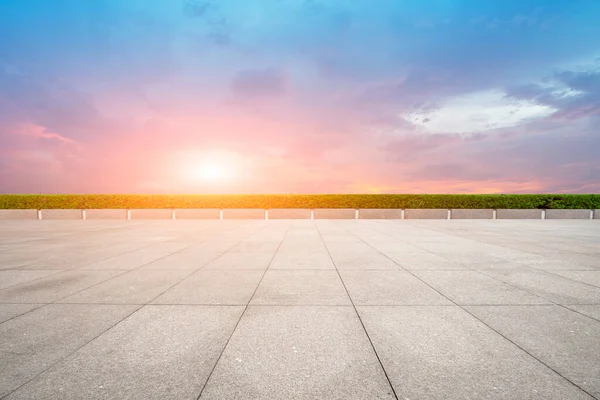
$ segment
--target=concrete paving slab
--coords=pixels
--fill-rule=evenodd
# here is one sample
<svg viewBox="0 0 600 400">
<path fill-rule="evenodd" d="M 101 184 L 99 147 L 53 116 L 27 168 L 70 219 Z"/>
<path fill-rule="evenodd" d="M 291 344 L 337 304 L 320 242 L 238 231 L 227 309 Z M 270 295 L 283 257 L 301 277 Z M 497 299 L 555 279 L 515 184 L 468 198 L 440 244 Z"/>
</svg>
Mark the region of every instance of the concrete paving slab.
<svg viewBox="0 0 600 400">
<path fill-rule="evenodd" d="M 246 305 L 257 287 L 264 271 L 241 271 L 200 270 L 170 289 L 153 301 L 154 304 L 193 304 L 216 305 Z"/>
<path fill-rule="evenodd" d="M 548 219 L 590 219 L 591 210 L 578 209 L 567 210 L 561 209 L 547 209 L 545 218 Z"/>
<path fill-rule="evenodd" d="M 0 303 L 50 303 L 75 293 L 79 291 L 123 273 L 124 272 L 119 270 L 103 271 L 86 271 L 72 270 L 51 275 L 5 289 L 0 290 Z"/>
<path fill-rule="evenodd" d="M 451 209 L 451 219 L 493 219 L 493 209 Z"/>
<path fill-rule="evenodd" d="M 98 220 L 96 219 L 102 220 L 106 219 L 111 220 L 123 220 L 127 219 L 127 209 L 86 209 L 85 212 L 87 220 Z"/>
<path fill-rule="evenodd" d="M 414 245 L 409 244 L 398 241 L 392 238 L 386 237 L 384 234 L 383 237 L 378 237 L 374 235 L 370 237 L 363 237 L 364 241 L 376 250 L 387 255 L 389 254 L 400 255 L 408 253 L 422 253 L 424 254 L 429 252 L 423 251 Z"/>
<path fill-rule="evenodd" d="M 6 210 L 2 209 L 0 212 L 0 220 L 15 219 L 19 220 L 24 219 L 38 219 L 38 214 L 36 209 L 10 209 Z"/>
<path fill-rule="evenodd" d="M 471 255 L 475 253 L 478 255 L 485 255 L 487 252 L 483 244 L 468 240 L 460 241 L 455 240 L 452 242 L 445 241 L 441 242 L 425 242 L 414 244 L 415 248 L 424 250 L 432 253 L 446 256 L 447 255 L 466 254 Z"/>
<path fill-rule="evenodd" d="M 530 209 L 497 209 L 496 219 L 542 219 L 542 210 Z"/>
<path fill-rule="evenodd" d="M 139 267 L 140 270 L 185 270 L 192 271 L 197 270 L 205 266 L 210 262 L 220 256 L 223 252 L 218 249 L 189 250 L 185 250 L 169 255 L 150 262 Z"/>
<path fill-rule="evenodd" d="M 274 255 L 270 253 L 233 253 L 227 252 L 209 263 L 203 269 L 212 270 L 265 270 L 269 265 Z"/>
<path fill-rule="evenodd" d="M 21 316 L 0 324 L 0 366 L 0 397 L 5 396 L 90 341 L 128 315 L 135 310 L 136 306 L 80 305 L 48 305 Z M 44 395 L 35 398 L 49 398 Z"/>
<path fill-rule="evenodd" d="M 399 399 L 508 399 L 592 399 L 588 395 L 508 341 L 458 307 L 364 307 L 358 307 L 363 322 L 397 394 Z"/>
<path fill-rule="evenodd" d="M 575 251 L 561 251 L 561 252 L 547 255 L 557 261 L 565 263 L 569 263 L 579 266 L 585 266 L 600 270 L 600 258 L 599 254 L 579 254 Z"/>
<path fill-rule="evenodd" d="M 176 219 L 220 219 L 220 209 L 175 209 L 175 215 Z"/>
<path fill-rule="evenodd" d="M 291 253 L 299 253 L 308 251 L 319 252 L 326 251 L 325 246 L 321 238 L 317 235 L 307 235 L 301 236 L 290 233 L 286 237 L 282 242 L 279 248 L 278 252 L 285 251 Z"/>
<path fill-rule="evenodd" d="M 356 315 L 352 307 L 309 307 L 251 306 L 244 315 L 217 365 L 202 394 L 201 399 L 230 399 L 242 397 L 246 399 L 355 399 L 395 399 L 394 395 Z"/>
<path fill-rule="evenodd" d="M 218 311 L 230 305 L 245 307 L 253 296 L 295 302 L 300 305 L 250 305 L 227 349 L 204 394 L 216 398 L 382 398 L 379 378 L 372 379 L 371 360 L 378 360 L 371 347 L 369 360 L 362 362 L 362 344 L 351 341 L 356 320 L 347 325 L 345 316 L 303 314 L 310 309 L 345 309 L 356 318 L 353 307 L 344 305 L 322 306 L 308 305 L 333 299 L 340 288 L 328 277 L 336 272 L 330 254 L 354 299 L 369 305 L 358 305 L 358 311 L 371 308 L 381 334 L 373 341 L 387 369 L 400 397 L 457 399 L 472 398 L 586 398 L 574 385 L 563 386 L 560 374 L 547 375 L 548 368 L 489 328 L 482 329 L 477 320 L 430 310 L 461 309 L 451 304 L 436 305 L 427 293 L 446 298 L 410 273 L 415 273 L 450 298 L 494 302 L 493 308 L 511 307 L 548 308 L 544 305 L 525 306 L 496 304 L 529 301 L 524 292 L 571 308 L 563 310 L 591 323 L 600 324 L 600 287 L 593 286 L 600 263 L 600 222 L 587 220 L 199 220 L 0 220 L 0 283 L 11 286 L 0 289 L 0 328 L 22 320 L 30 321 L 9 335 L 9 343 L 44 334 L 53 339 L 15 349 L 2 347 L 3 335 L 0 331 L 0 376 L 11 368 L 33 378 L 47 367 L 51 368 L 18 391 L 22 398 L 62 398 L 55 390 L 62 387 L 69 396 L 115 398 L 156 397 L 198 397 L 207 377 L 202 369 L 194 370 L 195 381 L 187 376 L 191 364 L 184 350 L 170 354 L 169 339 L 184 331 L 183 348 L 192 349 L 199 342 L 208 363 L 216 364 L 209 355 L 224 349 L 204 340 L 198 324 L 181 309 L 198 304 L 214 305 Z M 67 296 L 92 301 L 144 302 L 161 293 L 152 303 L 165 306 L 174 317 L 164 317 L 159 313 L 123 331 L 72 365 L 70 361 L 130 319 L 125 320 L 73 354 L 78 347 L 63 351 L 73 338 L 87 337 L 87 328 L 107 315 L 97 304 L 74 304 L 90 308 L 90 316 L 80 317 L 79 308 L 64 309 L 63 314 L 30 319 L 50 302 L 59 302 Z M 587 324 L 550 313 L 542 319 L 526 316 L 499 318 L 509 329 L 525 336 L 547 324 L 553 327 L 540 342 L 540 351 L 552 347 L 562 363 L 555 368 L 589 367 L 594 351 L 583 352 L 581 335 L 598 333 Z M 264 311 L 248 330 L 242 325 L 253 309 Z M 160 336 L 169 366 L 157 361 L 163 348 L 153 346 Z M 0 382 L 0 392 L 12 391 L 14 379 Z M 166 385 L 158 386 L 154 365 L 159 365 Z M 387 315 L 379 309 L 401 309 L 408 314 Z M 153 365 L 138 365 L 138 352 Z M 193 349 L 194 358 L 199 365 L 205 357 Z M 397 302 L 398 306 L 376 306 L 381 301 Z M 56 343 L 60 354 L 48 358 Z M 182 374 L 187 380 L 182 383 L 172 376 Z M 126 343 L 136 343 L 136 351 L 130 351 Z M 366 323 L 372 340 L 377 333 Z M 97 270 L 82 269 L 96 262 Z M 50 307 L 66 307 L 72 304 L 56 303 Z M 210 313 L 200 317 L 214 323 Z M 266 269 L 264 286 L 257 288 Z M 28 357 L 23 363 L 14 357 Z"/>
<path fill-rule="evenodd" d="M 296 270 L 290 271 L 268 270 L 263 278 L 250 304 L 255 305 L 351 305 L 348 295 L 337 272 L 333 270 Z"/>
<path fill-rule="evenodd" d="M 45 304 L 0 304 L 0 323 L 1 323 L 18 316 L 28 312 L 36 308 L 43 306 Z"/>
<path fill-rule="evenodd" d="M 275 255 L 269 267 L 271 270 L 298 269 L 336 269 L 325 247 L 321 243 L 321 246 L 312 246 L 307 248 L 303 251 L 288 251 L 284 248 L 281 248 Z"/>
<path fill-rule="evenodd" d="M 547 255 L 535 260 L 524 260 L 515 262 L 519 265 L 524 266 L 535 269 L 552 272 L 565 271 L 571 270 L 574 271 L 580 271 L 585 270 L 596 271 L 597 269 L 592 266 L 590 266 L 578 263 L 573 260 L 563 260 L 552 258 L 552 255 Z"/>
<path fill-rule="evenodd" d="M 109 270 L 113 269 L 118 270 L 130 270 L 152 263 L 175 253 L 184 246 L 176 245 L 169 248 L 161 248 L 157 245 L 150 247 L 146 247 L 105 258 L 91 263 L 86 264 L 80 267 L 80 269 L 91 270 Z"/>
<path fill-rule="evenodd" d="M 227 253 L 267 253 L 273 255 L 277 250 L 281 243 L 281 237 L 276 240 L 271 240 L 267 241 L 261 240 L 246 240 L 239 243 L 229 249 Z"/>
<path fill-rule="evenodd" d="M 597 271 L 554 271 L 555 274 L 577 281 L 589 284 L 600 288 L 600 271 L 596 270 Z"/>
<path fill-rule="evenodd" d="M 570 305 L 566 307 L 576 311 L 589 317 L 598 320 L 600 323 L 600 305 Z"/>
<path fill-rule="evenodd" d="M 104 281 L 124 272 L 122 271 L 68 271 L 51 275 L 5 289 L 0 290 L 0 303 L 50 303 Z"/>
<path fill-rule="evenodd" d="M 23 270 L 52 270 L 55 272 L 63 270 L 71 270 L 96 261 L 103 258 L 102 256 L 98 256 L 92 253 L 76 253 L 60 252 L 63 254 L 49 254 L 45 257 L 36 257 L 25 263 L 21 263 L 17 268 Z"/>
<path fill-rule="evenodd" d="M 155 270 L 136 270 L 125 273 L 67 297 L 58 301 L 58 303 L 77 303 L 120 304 L 144 304 L 150 301 L 187 277 L 191 273 L 186 270 L 169 270 L 165 271 Z"/>
<path fill-rule="evenodd" d="M 308 239 L 312 240 L 316 239 L 320 239 L 319 233 L 316 229 L 316 224 L 322 221 L 317 221 L 309 220 L 307 221 L 303 220 L 298 221 L 292 221 L 287 233 L 286 238 L 287 239 L 305 240 Z M 297 225 L 301 222 L 303 225 Z M 311 224 L 309 225 L 304 225 L 305 224 Z"/>
<path fill-rule="evenodd" d="M 320 247 L 324 248 L 322 240 L 317 230 L 314 227 L 310 229 L 296 229 L 290 228 L 290 229 L 284 239 L 281 243 L 281 247 L 290 250 L 294 250 L 298 251 L 305 250 L 311 250 Z"/>
<path fill-rule="evenodd" d="M 67 220 L 76 219 L 74 220 L 82 219 L 82 210 L 78 209 L 42 209 L 40 211 L 41 215 L 41 219 L 45 220 L 60 219 L 69 219 Z"/>
<path fill-rule="evenodd" d="M 356 213 L 356 209 L 314 209 L 314 219 L 355 219 Z"/>
<path fill-rule="evenodd" d="M 453 263 L 473 269 L 509 269 L 518 267 L 519 264 L 481 252 L 470 252 L 463 250 L 462 246 L 458 246 L 454 252 L 443 252 L 437 253 L 442 257 Z"/>
<path fill-rule="evenodd" d="M 4 289 L 13 286 L 38 279 L 55 273 L 64 272 L 60 270 L 0 270 L 0 289 Z"/>
<path fill-rule="evenodd" d="M 453 262 L 441 256 L 427 252 L 413 252 L 411 253 L 403 252 L 384 251 L 381 252 L 397 263 L 403 268 L 407 270 L 464 270 L 470 268 L 455 262 Z"/>
<path fill-rule="evenodd" d="M 354 243 L 350 246 L 346 243 L 342 242 L 328 242 L 326 246 L 337 268 L 342 269 L 389 269 L 394 270 L 400 268 L 396 263 L 366 244 L 360 242 Z"/>
<path fill-rule="evenodd" d="M 525 291 L 475 271 L 414 271 L 413 273 L 435 289 L 459 305 L 484 305 L 537 304 L 549 304 L 549 301 Z"/>
<path fill-rule="evenodd" d="M 9 399 L 100 399 L 195 399 L 202 388 L 242 312 L 243 307 L 167 306 L 146 306 L 65 360 L 47 371 L 11 395 Z"/>
<path fill-rule="evenodd" d="M 448 219 L 448 209 L 405 209 L 404 219 Z"/>
<path fill-rule="evenodd" d="M 56 243 L 52 244 L 36 246 L 35 250 L 31 250 L 31 255 L 26 263 L 22 263 L 18 268 L 23 269 L 38 270 L 42 269 L 55 270 L 62 270 L 78 268 L 121 254 L 131 249 L 141 247 L 134 245 L 125 243 L 124 246 L 115 246 L 104 248 L 99 244 L 88 248 L 78 244 L 59 246 Z"/>
<path fill-rule="evenodd" d="M 359 209 L 359 219 L 401 219 L 403 214 L 403 209 Z"/>
<path fill-rule="evenodd" d="M 182 256 L 183 257 L 195 258 L 199 261 L 212 260 L 217 256 L 226 252 L 240 242 L 238 241 L 209 240 L 196 245 L 191 246 L 175 253 L 169 255 L 168 257 Z M 161 261 L 160 259 L 155 262 Z"/>
<path fill-rule="evenodd" d="M 518 269 L 514 270 L 495 270 L 485 271 L 485 274 L 516 287 L 556 303 L 565 305 L 574 304 L 600 304 L 600 288 L 592 286 L 550 273 L 546 272 L 529 269 Z"/>
<path fill-rule="evenodd" d="M 130 215 L 131 220 L 139 219 L 160 219 L 158 220 L 167 219 L 172 219 L 172 209 L 129 209 Z"/>
<path fill-rule="evenodd" d="M 331 233 L 321 232 L 321 237 L 322 241 L 328 244 L 340 243 L 341 245 L 348 246 L 363 246 L 364 248 L 364 243 L 360 239 L 355 236 L 351 234 L 346 232 L 342 233 Z"/>
<path fill-rule="evenodd" d="M 20 269 L 34 266 L 44 260 L 44 254 L 38 250 L 37 246 L 33 249 L 11 253 L 6 251 L 0 252 L 0 270 L 16 269 Z"/>
<path fill-rule="evenodd" d="M 393 271 L 379 270 L 340 270 L 340 274 L 354 304 L 359 305 L 448 305 L 452 304 L 451 302 L 406 271 L 397 270 Z"/>
<path fill-rule="evenodd" d="M 600 322 L 594 320 L 558 306 L 537 306 L 533 307 L 519 306 L 503 306 L 489 307 L 466 307 L 470 312 L 550 367 L 585 390 L 593 396 L 600 397 L 600 355 L 598 351 L 600 347 Z"/>
<path fill-rule="evenodd" d="M 226 219 L 265 219 L 265 209 L 223 209 L 223 218 Z"/>
<path fill-rule="evenodd" d="M 311 219 L 311 209 L 268 209 L 268 218 L 271 219 Z"/>
</svg>

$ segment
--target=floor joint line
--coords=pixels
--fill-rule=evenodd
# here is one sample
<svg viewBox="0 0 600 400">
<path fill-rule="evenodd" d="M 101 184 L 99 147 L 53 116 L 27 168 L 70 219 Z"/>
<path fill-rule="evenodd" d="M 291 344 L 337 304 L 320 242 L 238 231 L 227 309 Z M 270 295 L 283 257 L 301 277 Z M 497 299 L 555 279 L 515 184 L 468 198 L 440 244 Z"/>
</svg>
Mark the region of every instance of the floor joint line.
<svg viewBox="0 0 600 400">
<path fill-rule="evenodd" d="M 353 309 L 366 336 L 369 343 L 389 385 L 396 400 L 400 399 L 399 398 L 389 376 L 387 372 L 372 340 L 356 306 L 343 279 L 326 243 L 322 236 L 321 232 L 317 226 L 316 227 L 320 237 L 335 268 L 339 278 L 342 284 L 351 303 Z"/>
<path fill-rule="evenodd" d="M 406 271 L 436 292 L 470 315 L 478 321 L 512 344 L 531 357 L 564 379 L 572 385 L 585 393 L 595 399 L 596 397 L 586 390 L 544 362 L 527 350 L 519 345 L 511 339 L 504 335 L 462 306 L 454 301 L 418 276 L 414 274 L 409 270 L 403 268 L 395 261 L 375 248 L 359 236 L 345 228 L 341 227 L 372 248 L 376 251 L 390 260 Z"/>
</svg>

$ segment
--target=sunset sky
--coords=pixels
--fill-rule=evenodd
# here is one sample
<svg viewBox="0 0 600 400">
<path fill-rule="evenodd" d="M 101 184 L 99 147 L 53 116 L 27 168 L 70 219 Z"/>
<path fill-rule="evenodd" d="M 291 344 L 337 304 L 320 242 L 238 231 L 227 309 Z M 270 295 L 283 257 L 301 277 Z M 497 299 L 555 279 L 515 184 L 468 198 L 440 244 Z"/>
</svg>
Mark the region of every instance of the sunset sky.
<svg viewBox="0 0 600 400">
<path fill-rule="evenodd" d="M 0 0 L 0 193 L 600 193 L 600 0 L 32 0 Z"/>
</svg>

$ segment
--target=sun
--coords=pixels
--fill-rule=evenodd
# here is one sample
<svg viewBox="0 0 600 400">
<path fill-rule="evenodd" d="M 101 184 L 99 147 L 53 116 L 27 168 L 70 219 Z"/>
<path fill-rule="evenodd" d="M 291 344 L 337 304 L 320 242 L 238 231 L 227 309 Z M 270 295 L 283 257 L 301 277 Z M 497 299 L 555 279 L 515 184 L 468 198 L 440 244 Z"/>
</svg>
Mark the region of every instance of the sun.
<svg viewBox="0 0 600 400">
<path fill-rule="evenodd" d="M 204 163 L 194 164 L 190 166 L 187 172 L 188 176 L 195 181 L 207 182 L 212 182 L 217 183 L 226 181 L 231 178 L 231 173 L 230 168 L 223 164 L 214 163 L 213 161 L 208 163 Z"/>
<path fill-rule="evenodd" d="M 196 176 L 202 180 L 211 181 L 222 179 L 226 176 L 222 167 L 222 166 L 215 164 L 205 164 L 197 167 Z"/>
<path fill-rule="evenodd" d="M 214 163 L 204 163 L 192 167 L 191 175 L 197 180 L 206 181 L 214 181 L 225 180 L 228 176 L 226 168 L 222 165 Z"/>
<path fill-rule="evenodd" d="M 240 167 L 236 156 L 227 152 L 219 151 L 206 152 L 192 151 L 186 151 L 176 154 L 179 172 L 179 176 L 189 184 L 198 184 L 209 185 L 214 188 L 230 184 L 239 178 Z"/>
</svg>

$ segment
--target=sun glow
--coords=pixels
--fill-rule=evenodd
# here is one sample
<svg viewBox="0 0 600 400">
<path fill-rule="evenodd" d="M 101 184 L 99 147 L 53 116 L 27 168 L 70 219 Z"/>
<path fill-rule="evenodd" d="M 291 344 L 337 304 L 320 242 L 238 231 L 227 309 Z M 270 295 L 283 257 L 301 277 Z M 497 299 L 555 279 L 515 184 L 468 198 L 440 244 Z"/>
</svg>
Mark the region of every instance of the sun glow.
<svg viewBox="0 0 600 400">
<path fill-rule="evenodd" d="M 199 183 L 221 186 L 226 183 L 230 183 L 237 177 L 239 166 L 236 157 L 228 152 L 218 151 L 206 152 L 187 152 L 179 154 L 180 176 L 190 184 L 194 183 L 201 184 Z"/>
<path fill-rule="evenodd" d="M 223 167 L 217 164 L 204 164 L 198 166 L 194 168 L 193 174 L 197 178 L 204 181 L 212 181 L 225 178 L 227 174 Z"/>
<path fill-rule="evenodd" d="M 200 163 L 192 165 L 188 168 L 187 174 L 191 179 L 195 181 L 208 182 L 220 182 L 225 181 L 231 179 L 232 175 L 231 169 L 224 165 L 213 162 L 209 162 L 205 163 L 200 162 Z"/>
</svg>

